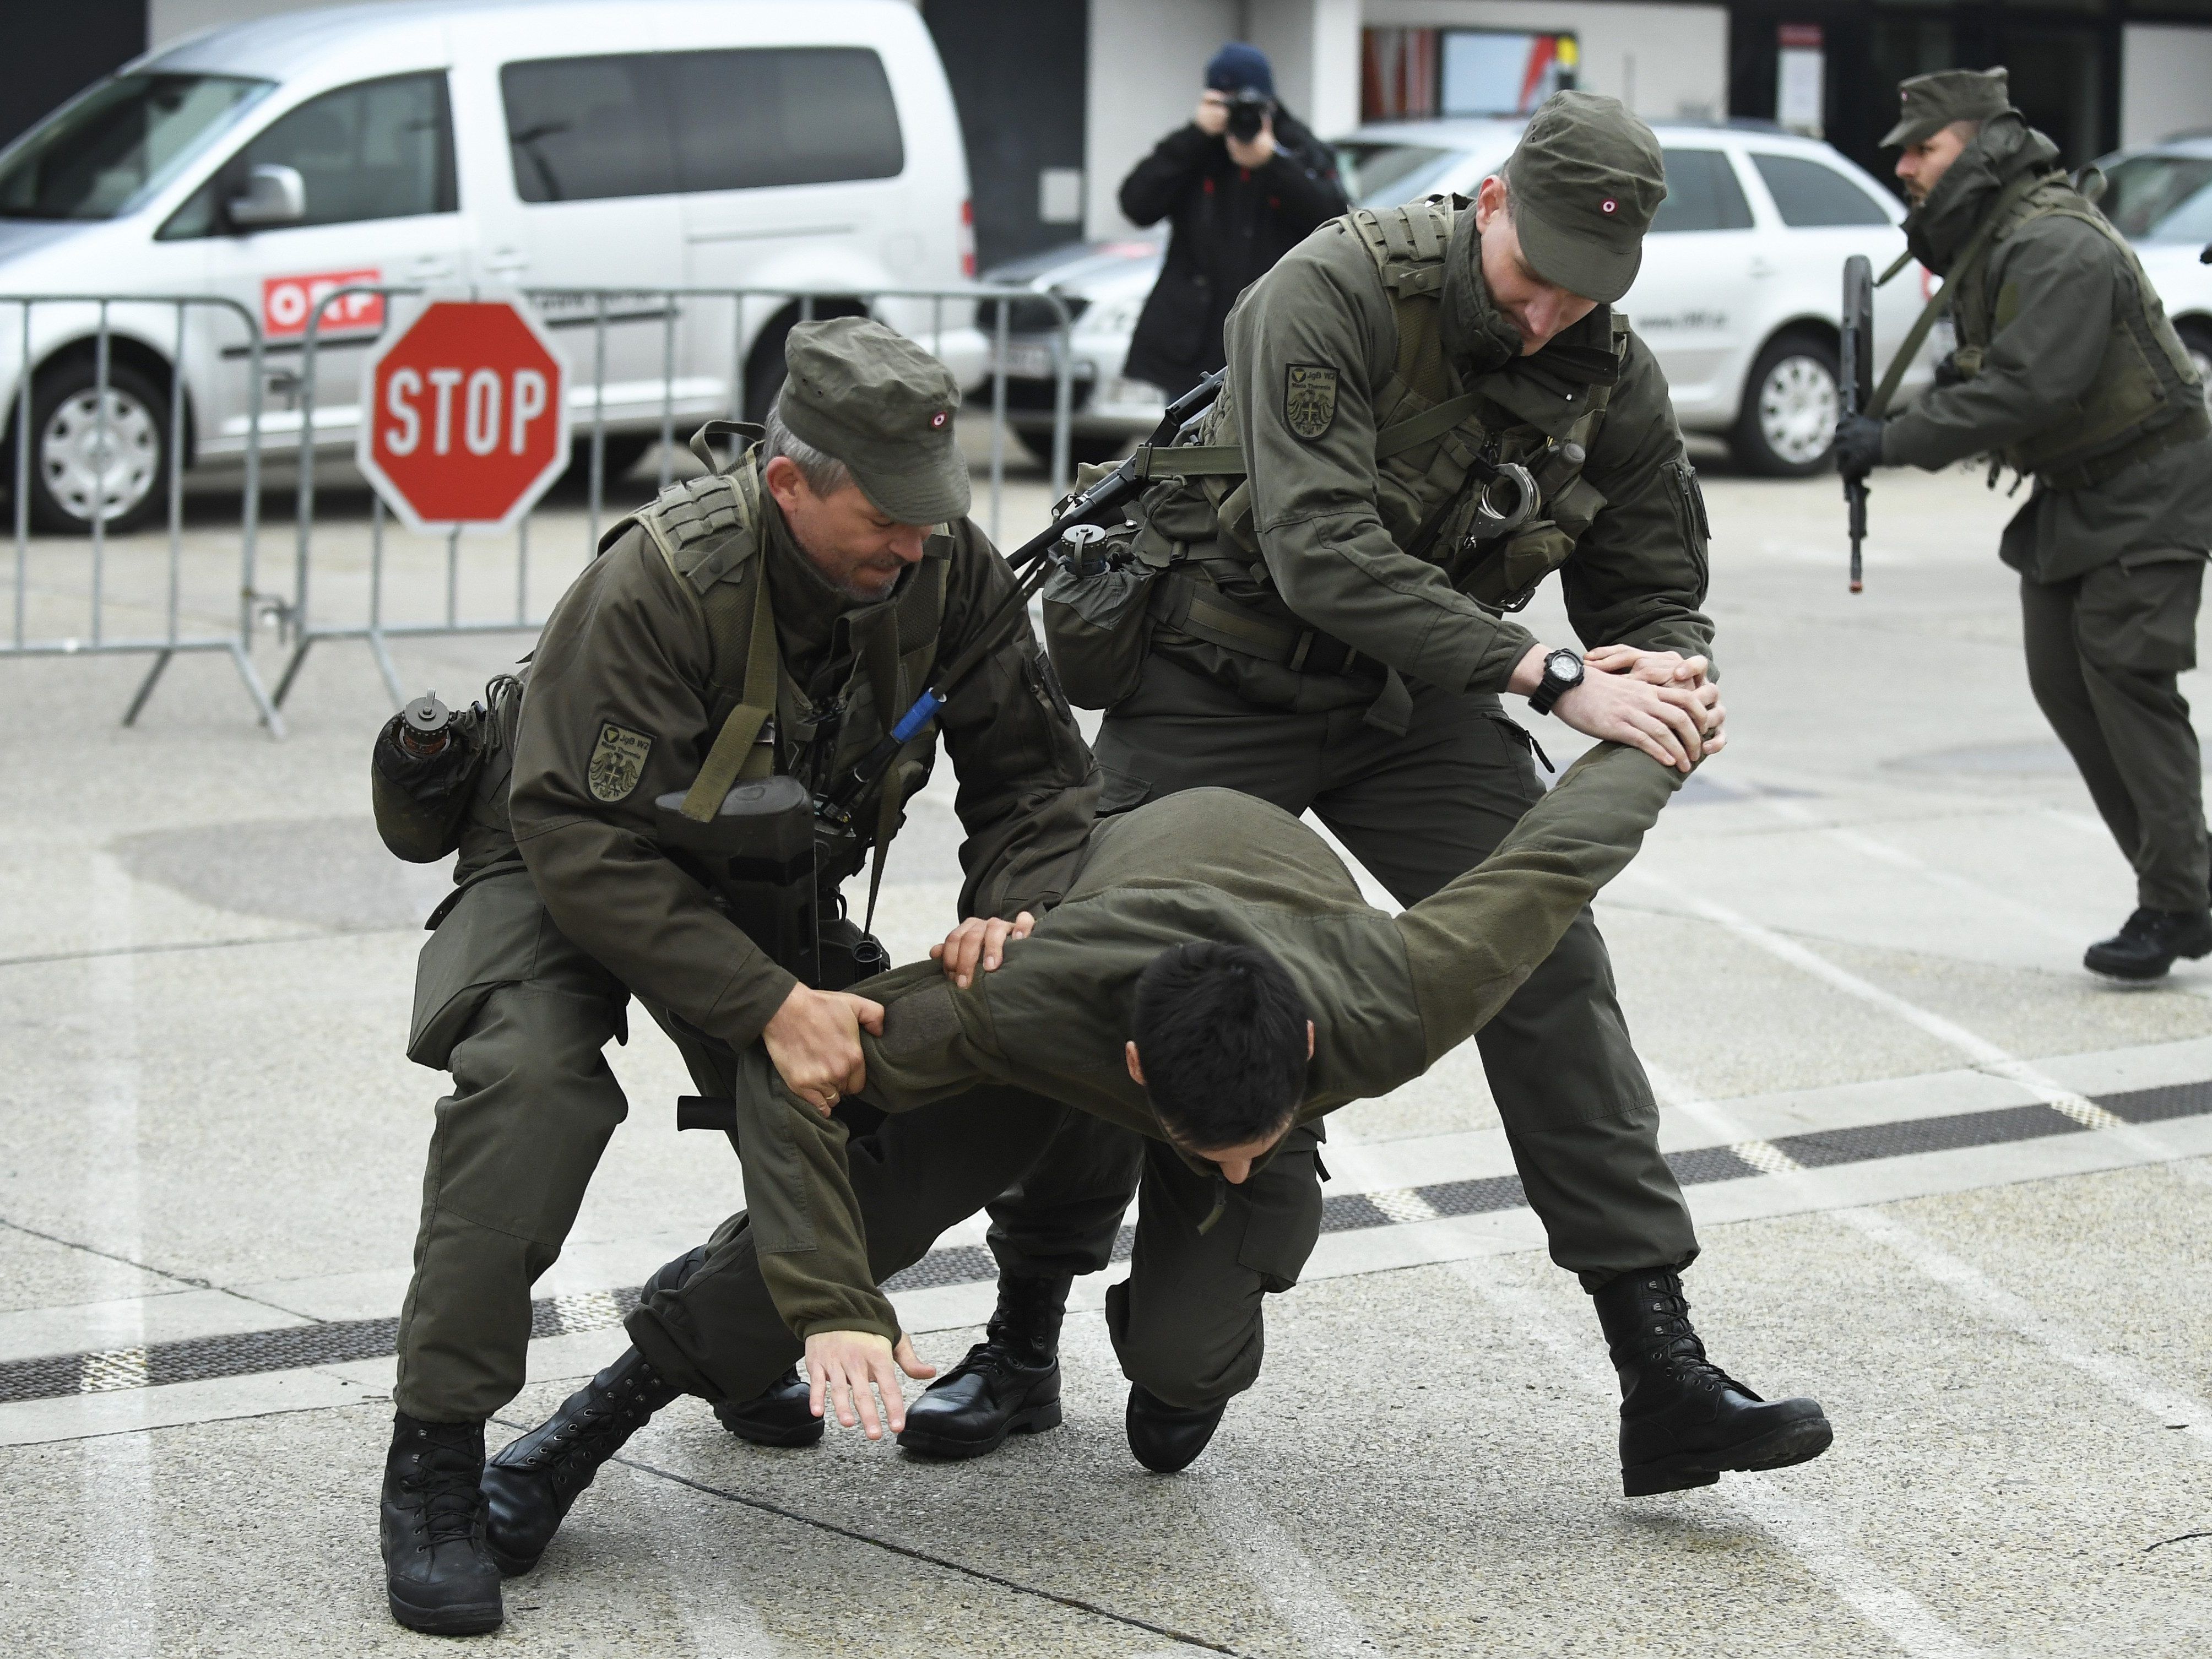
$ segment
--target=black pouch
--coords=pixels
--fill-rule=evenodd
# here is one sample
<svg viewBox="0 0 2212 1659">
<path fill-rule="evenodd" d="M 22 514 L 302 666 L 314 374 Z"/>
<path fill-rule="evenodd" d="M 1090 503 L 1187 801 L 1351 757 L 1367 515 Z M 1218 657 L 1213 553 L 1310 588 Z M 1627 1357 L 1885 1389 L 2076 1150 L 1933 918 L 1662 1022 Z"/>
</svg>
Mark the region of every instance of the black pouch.
<svg viewBox="0 0 2212 1659">
<path fill-rule="evenodd" d="M 1084 575 L 1057 568 L 1041 589 L 1045 641 L 1054 675 L 1070 702 L 1086 708 L 1108 709 L 1135 690 L 1152 633 L 1148 600 L 1160 569 L 1135 557 L 1129 548 L 1133 532 L 1126 526 L 1109 533 L 1103 567 Z"/>
<path fill-rule="evenodd" d="M 469 710 L 453 715 L 444 749 L 427 757 L 410 751 L 399 740 L 405 716 L 395 714 L 379 733 L 372 754 L 372 805 L 380 836 L 392 854 L 410 862 L 431 864 L 456 850 L 485 755 L 479 711 Z"/>
</svg>

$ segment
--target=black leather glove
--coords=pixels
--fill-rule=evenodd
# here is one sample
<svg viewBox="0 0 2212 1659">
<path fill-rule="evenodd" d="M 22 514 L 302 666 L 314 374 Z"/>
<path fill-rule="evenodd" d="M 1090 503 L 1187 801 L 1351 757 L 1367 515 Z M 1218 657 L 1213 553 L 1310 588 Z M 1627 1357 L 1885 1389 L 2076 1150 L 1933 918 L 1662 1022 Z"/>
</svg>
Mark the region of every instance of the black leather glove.
<svg viewBox="0 0 2212 1659">
<path fill-rule="evenodd" d="M 1943 388 L 1964 384 L 1966 377 L 1959 368 L 1955 351 L 1946 355 L 1935 364 L 1933 371 L 1933 384 L 1936 387 Z"/>
<path fill-rule="evenodd" d="M 1847 417 L 1838 423 L 1832 447 L 1838 471 L 1845 477 L 1860 477 L 1882 464 L 1883 422 L 1863 415 Z"/>
</svg>

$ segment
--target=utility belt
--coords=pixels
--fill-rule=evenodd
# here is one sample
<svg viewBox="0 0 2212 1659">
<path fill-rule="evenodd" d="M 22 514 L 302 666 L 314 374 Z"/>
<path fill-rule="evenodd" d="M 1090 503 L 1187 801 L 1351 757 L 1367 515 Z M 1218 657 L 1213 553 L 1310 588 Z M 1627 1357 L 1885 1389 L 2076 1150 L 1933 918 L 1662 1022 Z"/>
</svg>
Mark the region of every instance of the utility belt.
<svg viewBox="0 0 2212 1659">
<path fill-rule="evenodd" d="M 2144 432 L 2118 448 L 2070 466 L 2039 471 L 2034 476 L 2045 489 L 2076 490 L 2096 487 L 2151 457 L 2212 434 L 2212 416 L 2201 402 L 2187 409 L 2180 417 Z"/>
<path fill-rule="evenodd" d="M 1388 666 L 1322 630 L 1276 619 L 1226 597 L 1216 586 L 1181 571 L 1169 571 L 1154 584 L 1147 606 L 1153 621 L 1181 633 L 1302 674 L 1382 680 Z"/>
</svg>

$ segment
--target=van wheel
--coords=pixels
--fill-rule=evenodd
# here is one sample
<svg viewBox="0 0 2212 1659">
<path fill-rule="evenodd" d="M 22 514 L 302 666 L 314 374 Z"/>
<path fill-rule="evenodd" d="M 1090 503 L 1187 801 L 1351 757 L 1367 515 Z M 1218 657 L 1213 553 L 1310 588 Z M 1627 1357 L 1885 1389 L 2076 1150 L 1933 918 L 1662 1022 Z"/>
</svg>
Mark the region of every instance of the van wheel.
<svg viewBox="0 0 2212 1659">
<path fill-rule="evenodd" d="M 2190 318 L 2176 324 L 2176 331 L 2194 363 L 2203 383 L 2208 406 L 2212 408 L 2212 323 L 2202 318 Z"/>
<path fill-rule="evenodd" d="M 96 513 L 111 533 L 126 533 L 141 527 L 161 513 L 166 500 L 168 473 L 168 398 L 131 366 L 110 362 L 104 434 L 94 362 L 77 357 L 41 373 L 33 386 L 30 465 L 30 518 L 38 529 L 49 534 L 89 535 Z"/>
<path fill-rule="evenodd" d="M 1840 407 L 1838 350 L 1834 344 L 1808 332 L 1778 336 L 1759 356 L 1748 378 L 1741 413 L 1729 441 L 1735 460 L 1747 471 L 1771 477 L 1802 477 L 1819 472 L 1827 465 Z"/>
</svg>

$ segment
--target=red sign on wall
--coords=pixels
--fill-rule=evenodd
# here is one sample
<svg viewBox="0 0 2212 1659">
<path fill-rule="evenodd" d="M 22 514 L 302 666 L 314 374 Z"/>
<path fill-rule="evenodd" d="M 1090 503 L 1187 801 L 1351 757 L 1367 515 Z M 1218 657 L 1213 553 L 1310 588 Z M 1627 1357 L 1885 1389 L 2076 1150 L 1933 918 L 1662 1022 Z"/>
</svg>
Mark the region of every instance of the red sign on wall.
<svg viewBox="0 0 2212 1659">
<path fill-rule="evenodd" d="M 407 327 L 379 347 L 362 373 L 364 411 L 356 456 L 362 470 L 402 520 L 417 530 L 511 526 L 568 464 L 569 443 L 565 365 L 545 331 L 521 301 L 432 301 Z"/>
<path fill-rule="evenodd" d="M 314 305 L 337 289 L 362 284 L 376 284 L 381 280 L 378 269 L 369 269 L 264 278 L 262 286 L 262 327 L 264 338 L 278 340 L 304 337 Z M 317 337 L 380 331 L 385 320 L 384 296 L 375 293 L 356 293 L 337 301 L 324 310 Z"/>
</svg>

